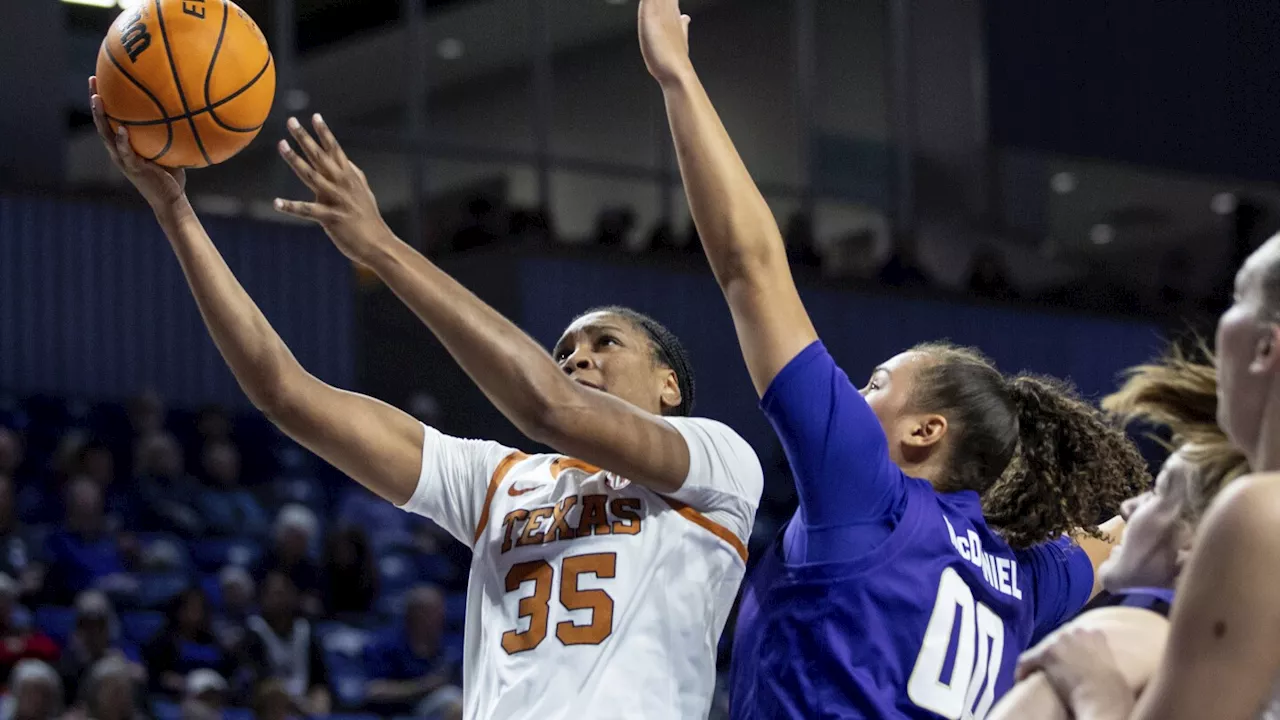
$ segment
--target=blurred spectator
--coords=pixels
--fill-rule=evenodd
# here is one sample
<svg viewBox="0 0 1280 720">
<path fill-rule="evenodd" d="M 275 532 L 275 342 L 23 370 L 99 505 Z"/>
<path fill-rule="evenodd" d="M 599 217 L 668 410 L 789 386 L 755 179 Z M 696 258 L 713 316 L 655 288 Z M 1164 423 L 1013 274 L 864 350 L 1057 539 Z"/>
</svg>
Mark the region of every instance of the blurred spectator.
<svg viewBox="0 0 1280 720">
<path fill-rule="evenodd" d="M 107 657 L 94 664 L 79 692 L 78 715 L 88 720 L 142 720 L 147 717 L 139 710 L 140 678 L 135 665 L 120 657 Z"/>
<path fill-rule="evenodd" d="M 240 486 L 240 456 L 234 445 L 226 441 L 219 441 L 207 444 L 201 458 L 207 486 L 201 492 L 197 501 L 197 507 L 210 532 L 226 535 L 246 535 L 259 538 L 267 534 L 268 516 L 252 493 Z"/>
<path fill-rule="evenodd" d="M 968 289 L 977 296 L 990 299 L 1003 300 L 1014 299 L 1018 295 L 1009 278 L 1008 271 L 1002 256 L 995 248 L 985 246 L 977 250 L 973 258 L 968 284 Z"/>
<path fill-rule="evenodd" d="M 227 703 L 228 684 L 222 675 L 212 669 L 197 669 L 189 672 L 183 682 L 184 688 L 184 698 L 181 710 L 182 720 L 219 720 Z"/>
<path fill-rule="evenodd" d="M 116 482 L 114 454 L 105 443 L 98 441 L 91 441 L 81 449 L 79 464 L 80 476 L 93 481 L 99 488 L 103 495 L 104 511 L 108 519 L 108 528 L 119 529 L 133 526 L 135 522 L 135 512 L 136 498 L 129 484 Z"/>
<path fill-rule="evenodd" d="M 319 638 L 314 635 L 310 624 L 299 615 L 299 601 L 297 588 L 286 574 L 272 570 L 264 579 L 261 589 L 261 614 L 248 619 L 245 647 L 246 664 L 243 669 L 250 676 L 251 686 L 270 678 L 279 679 L 290 696 L 306 714 L 327 714 L 331 704 L 328 675 Z"/>
<path fill-rule="evenodd" d="M 120 638 L 119 626 L 111 603 L 105 594 L 97 591 L 86 591 L 75 599 L 75 625 L 59 664 L 59 670 L 70 701 L 81 686 L 87 675 L 103 660 L 119 660 L 129 671 L 133 679 L 138 682 L 145 680 L 146 672 L 139 663 L 140 654 L 135 646 Z"/>
<path fill-rule="evenodd" d="M 231 421 L 225 409 L 217 405 L 209 405 L 204 407 L 199 411 L 197 419 L 197 431 L 204 444 L 219 442 L 230 442 L 231 436 Z"/>
<path fill-rule="evenodd" d="M 185 471 L 181 447 L 173 436 L 165 431 L 143 437 L 137 444 L 135 465 L 137 477 L 136 484 L 139 497 L 139 528 L 149 530 L 175 532 L 188 536 L 196 536 L 204 533 L 204 523 L 189 501 L 199 493 L 199 486 Z"/>
<path fill-rule="evenodd" d="M 24 447 L 21 437 L 14 431 L 8 427 L 0 426 L 0 476 L 6 476 L 12 478 L 17 478 L 24 459 Z"/>
<path fill-rule="evenodd" d="M 366 665 L 370 679 L 366 687 L 367 701 L 381 711 L 394 714 L 415 714 L 424 718 L 438 713 L 447 718 L 461 718 L 461 692 L 459 688 L 461 660 L 458 654 L 442 646 L 445 617 L 445 601 L 439 590 L 430 586 L 420 586 L 408 592 L 403 627 L 388 631 L 366 649 Z"/>
<path fill-rule="evenodd" d="M 0 572 L 6 573 L 17 581 L 21 596 L 35 595 L 44 587 L 45 568 L 39 559 L 42 549 L 36 535 L 21 523 L 16 512 L 15 488 L 11 478 L 0 471 Z"/>
<path fill-rule="evenodd" d="M 312 554 L 319 533 L 319 521 L 311 510 L 299 504 L 289 504 L 282 508 L 277 516 L 273 533 L 273 544 L 264 564 L 264 571 L 276 570 L 287 574 L 302 596 L 302 611 L 309 615 L 316 615 L 321 611 L 322 573 Z"/>
<path fill-rule="evenodd" d="M 181 696 L 185 689 L 188 675 L 201 668 L 229 674 L 228 659 L 213 633 L 208 600 L 201 589 L 193 588 L 185 591 L 171 602 L 166 625 L 144 652 L 145 664 L 150 669 L 151 691 L 175 697 Z"/>
<path fill-rule="evenodd" d="M 59 650 L 53 639 L 42 633 L 33 631 L 18 624 L 16 614 L 19 591 L 17 583 L 8 575 L 0 574 L 0 646 L 0 674 L 7 675 L 21 660 L 32 659 L 53 663 L 58 660 Z"/>
<path fill-rule="evenodd" d="M 278 680 L 272 679 L 263 682 L 258 685 L 253 694 L 253 707 L 255 720 L 293 720 L 298 716 L 294 713 L 296 709 L 293 699 L 285 689 L 283 683 Z"/>
<path fill-rule="evenodd" d="M 233 653 L 239 649 L 244 638 L 246 620 L 255 613 L 255 589 L 253 579 L 244 568 L 237 566 L 226 566 L 219 572 L 219 584 L 222 600 L 222 610 L 219 616 L 214 619 L 214 629 L 221 645 Z"/>
<path fill-rule="evenodd" d="M 66 511 L 64 496 L 71 481 L 79 474 L 83 451 L 89 441 L 88 433 L 80 429 L 71 429 L 61 436 L 50 460 L 52 475 L 49 482 L 31 483 L 19 487 L 17 498 L 18 514 L 25 522 L 40 525 L 57 523 L 64 519 Z"/>
<path fill-rule="evenodd" d="M 114 594 L 127 595 L 136 591 L 136 582 L 126 574 L 123 558 L 116 538 L 106 531 L 101 492 L 97 484 L 87 479 L 77 479 L 67 488 L 67 515 L 64 527 L 50 535 L 47 544 L 47 553 L 50 563 L 47 580 L 48 589 L 55 598 L 65 600 L 84 590 L 95 587 Z"/>
<path fill-rule="evenodd" d="M 434 428 L 439 428 L 442 420 L 442 410 L 438 401 L 434 396 L 427 392 L 418 392 L 410 397 L 408 404 L 408 411 L 418 420 Z"/>
<path fill-rule="evenodd" d="M 330 615 L 367 613 L 372 610 L 377 591 L 378 580 L 376 566 L 368 538 L 362 529 L 348 526 L 332 534 L 329 539 L 325 565 L 325 609 Z"/>
<path fill-rule="evenodd" d="M 0 702 L 0 720 L 52 720 L 61 716 L 64 702 L 64 690 L 56 671 L 48 664 L 39 660 L 27 659 L 18 663 L 8 675 L 8 693 Z"/>
<path fill-rule="evenodd" d="M 129 415 L 134 437 L 143 437 L 164 431 L 166 413 L 164 402 L 156 391 L 149 389 L 139 394 L 130 404 Z"/>
</svg>

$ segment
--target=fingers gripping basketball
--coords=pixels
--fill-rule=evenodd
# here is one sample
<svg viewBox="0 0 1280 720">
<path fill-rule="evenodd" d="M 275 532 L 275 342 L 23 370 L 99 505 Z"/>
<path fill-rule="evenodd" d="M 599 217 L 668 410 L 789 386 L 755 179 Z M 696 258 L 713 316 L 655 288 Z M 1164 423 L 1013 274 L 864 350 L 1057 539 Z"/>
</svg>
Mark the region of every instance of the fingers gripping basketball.
<svg viewBox="0 0 1280 720">
<path fill-rule="evenodd" d="M 96 73 L 107 116 L 113 127 L 127 126 L 137 155 L 170 167 L 200 167 L 225 161 L 253 141 L 268 115 L 275 95 L 275 69 L 266 39 L 251 18 L 230 0 L 151 0 L 117 18 L 100 48 Z"/>
</svg>

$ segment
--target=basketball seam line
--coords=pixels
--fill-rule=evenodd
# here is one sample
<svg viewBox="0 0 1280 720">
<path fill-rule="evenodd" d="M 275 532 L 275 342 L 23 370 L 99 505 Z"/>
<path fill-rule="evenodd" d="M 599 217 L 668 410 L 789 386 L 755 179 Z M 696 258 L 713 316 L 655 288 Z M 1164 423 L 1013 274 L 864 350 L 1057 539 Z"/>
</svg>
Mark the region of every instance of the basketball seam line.
<svg viewBox="0 0 1280 720">
<path fill-rule="evenodd" d="M 167 32 L 163 18 L 163 13 L 160 0 L 154 0 L 154 6 L 156 10 L 158 22 L 175 85 L 185 114 L 190 114 L 190 109 L 186 100 L 180 77 L 176 68 L 176 64 L 168 38 Z M 192 117 L 188 117 L 187 120 L 198 148 L 207 164 L 212 165 L 212 161 L 204 147 Z"/>
<path fill-rule="evenodd" d="M 210 92 L 212 77 L 225 35 L 230 12 L 226 0 L 222 0 L 223 11 L 223 19 L 217 41 L 207 71 L 204 88 L 206 103 L 209 107 L 210 118 L 220 127 L 227 130 L 234 131 L 239 129 L 222 122 L 218 117 L 212 103 Z"/>
<path fill-rule="evenodd" d="M 109 119 L 126 126 L 137 127 L 155 126 L 184 120 L 210 112 L 212 108 L 217 108 L 229 103 L 252 88 L 270 67 L 274 58 L 269 54 L 265 64 L 247 84 L 225 98 L 217 102 L 187 113 L 182 113 L 153 120 L 126 120 L 107 115 Z M 246 129 L 235 128 L 228 126 L 229 130 L 236 132 L 253 132 L 262 128 L 265 123 Z"/>
<path fill-rule="evenodd" d="M 157 97 L 146 87 L 128 73 L 115 57 L 110 48 L 108 39 L 103 40 L 103 49 L 111 62 L 122 75 L 146 95 L 157 107 L 163 115 L 167 116 L 167 110 Z M 166 121 L 167 138 L 166 143 L 159 153 L 145 160 L 155 161 L 168 152 L 172 145 L 173 139 L 173 129 L 171 124 Z"/>
</svg>

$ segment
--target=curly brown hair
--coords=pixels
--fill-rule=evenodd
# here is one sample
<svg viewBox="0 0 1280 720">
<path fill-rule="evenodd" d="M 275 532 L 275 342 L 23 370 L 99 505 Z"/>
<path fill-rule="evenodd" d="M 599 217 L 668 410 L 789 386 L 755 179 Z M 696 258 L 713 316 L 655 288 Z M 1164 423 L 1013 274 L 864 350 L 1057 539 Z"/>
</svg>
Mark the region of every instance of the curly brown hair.
<svg viewBox="0 0 1280 720">
<path fill-rule="evenodd" d="M 1197 522 L 1209 504 L 1228 483 L 1249 472 L 1248 460 L 1230 442 L 1217 423 L 1217 387 L 1214 357 L 1202 340 L 1189 352 L 1176 345 L 1163 357 L 1153 362 L 1133 367 L 1124 372 L 1125 380 L 1120 389 L 1103 399 L 1102 407 L 1124 424 L 1139 422 L 1167 428 L 1171 435 L 1171 442 L 1151 436 L 1171 451 L 1186 446 L 1187 458 L 1198 470 L 1188 510 L 1188 521 Z"/>
<path fill-rule="evenodd" d="M 941 414 L 948 419 L 951 452 L 948 475 L 934 482 L 941 491 L 972 490 L 981 494 L 985 519 L 1016 550 L 1069 534 L 1097 535 L 1096 525 L 1105 513 L 1116 511 L 1122 501 L 1148 486 L 1151 481 L 1146 462 L 1122 429 L 1077 394 L 1066 382 L 1029 373 L 1007 378 L 979 350 L 936 342 L 916 346 L 913 351 L 927 355 L 932 360 L 921 368 L 912 394 L 912 406 Z"/>
</svg>

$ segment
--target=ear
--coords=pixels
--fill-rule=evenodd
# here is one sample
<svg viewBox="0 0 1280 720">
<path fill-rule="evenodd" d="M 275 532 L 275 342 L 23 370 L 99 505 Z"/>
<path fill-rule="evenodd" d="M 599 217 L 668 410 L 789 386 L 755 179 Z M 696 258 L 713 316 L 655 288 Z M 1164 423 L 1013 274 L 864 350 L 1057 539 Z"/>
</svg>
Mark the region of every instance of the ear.
<svg viewBox="0 0 1280 720">
<path fill-rule="evenodd" d="M 1258 341 L 1253 359 L 1250 365 L 1250 372 L 1257 374 L 1265 374 L 1274 372 L 1280 368 L 1280 325 L 1273 323 L 1267 323 L 1266 332 Z"/>
<path fill-rule="evenodd" d="M 945 435 L 948 429 L 948 424 L 945 417 L 935 414 L 917 416 L 911 420 L 910 431 L 901 441 L 909 448 L 928 448 L 938 443 Z"/>
<path fill-rule="evenodd" d="M 660 394 L 660 401 L 663 409 L 674 408 L 679 406 L 683 400 L 681 391 L 676 373 L 672 370 L 667 368 L 663 368 L 662 384 Z"/>
</svg>

